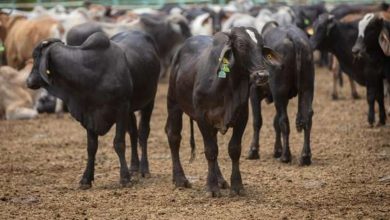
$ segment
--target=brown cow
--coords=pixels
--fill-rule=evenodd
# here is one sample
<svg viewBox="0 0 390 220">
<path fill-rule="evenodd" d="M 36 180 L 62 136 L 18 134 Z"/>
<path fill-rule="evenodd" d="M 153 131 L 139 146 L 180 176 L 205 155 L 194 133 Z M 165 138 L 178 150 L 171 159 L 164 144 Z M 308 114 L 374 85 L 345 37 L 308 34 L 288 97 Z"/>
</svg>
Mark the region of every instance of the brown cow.
<svg viewBox="0 0 390 220">
<path fill-rule="evenodd" d="M 27 88 L 25 82 L 28 75 L 31 71 L 32 67 L 32 63 L 31 62 L 25 66 L 25 68 L 20 71 L 8 66 L 4 66 L 0 67 L 0 117 L 8 120 L 13 119 L 26 119 L 35 118 L 38 114 L 37 110 L 33 109 L 34 102 L 38 97 L 40 92 L 34 91 Z"/>
<path fill-rule="evenodd" d="M 23 16 L 10 16 L 7 14 L 0 12 L 0 37 L 6 49 L 6 60 L 8 65 L 17 69 L 21 69 L 27 60 L 32 57 L 32 52 L 37 43 L 38 43 L 44 39 L 51 38 L 62 38 L 64 30 L 58 21 L 48 17 L 44 17 L 30 20 Z"/>
</svg>

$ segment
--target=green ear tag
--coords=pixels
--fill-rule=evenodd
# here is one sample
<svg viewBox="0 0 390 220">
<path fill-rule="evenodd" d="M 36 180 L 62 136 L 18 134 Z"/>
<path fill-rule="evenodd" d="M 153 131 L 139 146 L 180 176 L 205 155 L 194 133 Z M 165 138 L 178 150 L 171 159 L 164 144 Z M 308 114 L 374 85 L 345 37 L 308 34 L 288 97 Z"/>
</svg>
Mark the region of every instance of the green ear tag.
<svg viewBox="0 0 390 220">
<path fill-rule="evenodd" d="M 304 23 L 305 25 L 309 25 L 310 24 L 310 20 L 306 18 L 305 20 L 304 18 Z"/>
<path fill-rule="evenodd" d="M 3 52 L 5 49 L 3 45 L 1 43 L 0 45 L 0 52 Z"/>
<path fill-rule="evenodd" d="M 221 78 L 226 78 L 226 73 L 221 69 L 218 73 L 218 77 Z"/>
<path fill-rule="evenodd" d="M 230 71 L 230 67 L 229 69 L 228 64 L 223 64 L 222 70 L 227 73 L 231 72 Z"/>
</svg>

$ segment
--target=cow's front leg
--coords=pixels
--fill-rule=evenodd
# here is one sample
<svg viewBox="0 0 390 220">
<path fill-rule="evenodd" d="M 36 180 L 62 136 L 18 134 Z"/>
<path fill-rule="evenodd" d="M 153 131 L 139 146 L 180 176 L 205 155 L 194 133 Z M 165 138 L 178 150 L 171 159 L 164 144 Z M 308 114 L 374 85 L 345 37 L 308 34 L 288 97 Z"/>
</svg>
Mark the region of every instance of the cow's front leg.
<svg viewBox="0 0 390 220">
<path fill-rule="evenodd" d="M 121 107 L 121 108 L 118 112 L 116 123 L 116 131 L 114 139 L 114 148 L 119 158 L 120 166 L 120 182 L 122 186 L 128 186 L 130 183 L 130 173 L 127 166 L 125 155 L 125 148 L 126 150 L 125 142 L 125 138 L 127 126 L 129 122 L 129 106 L 126 105 Z"/>
<path fill-rule="evenodd" d="M 231 158 L 232 163 L 231 184 L 231 191 L 233 195 L 240 195 L 244 194 L 244 189 L 241 176 L 239 165 L 239 161 L 241 153 L 241 142 L 244 131 L 247 123 L 248 117 L 248 106 L 246 106 L 241 113 L 239 118 L 237 121 L 237 123 L 233 129 L 233 134 L 231 140 L 230 140 L 228 149 L 230 158 Z"/>
<path fill-rule="evenodd" d="M 250 90 L 250 98 L 253 117 L 253 132 L 252 141 L 250 145 L 248 154 L 247 159 L 251 159 L 251 160 L 260 158 L 259 151 L 259 135 L 262 124 L 261 106 L 261 102 L 259 88 L 254 84 L 252 84 Z"/>
<path fill-rule="evenodd" d="M 367 86 L 367 100 L 369 108 L 368 115 L 368 122 L 370 126 L 371 127 L 372 127 L 375 121 L 375 88 Z"/>
<path fill-rule="evenodd" d="M 87 130 L 87 145 L 88 159 L 86 168 L 82 177 L 80 181 L 80 188 L 83 189 L 88 189 L 92 187 L 92 182 L 94 179 L 94 175 L 95 157 L 98 147 L 98 135 L 97 135 L 93 132 L 89 130 Z"/>
<path fill-rule="evenodd" d="M 218 197 L 221 195 L 220 190 L 220 188 L 218 184 L 218 174 L 217 170 L 220 168 L 218 168 L 217 159 L 218 155 L 217 134 L 217 130 L 204 121 L 198 121 L 198 126 L 202 134 L 204 143 L 205 153 L 206 158 L 208 163 L 208 168 L 207 187 L 211 197 Z"/>
<path fill-rule="evenodd" d="M 136 116 L 135 116 L 134 112 L 132 112 L 129 117 L 128 131 L 130 135 L 131 147 L 131 157 L 130 172 L 134 178 L 135 175 L 133 174 L 137 174 L 139 170 L 139 166 L 138 147 L 138 133 Z"/>
<path fill-rule="evenodd" d="M 379 77 L 376 88 L 376 101 L 378 102 L 379 110 L 379 119 L 378 126 L 382 126 L 386 124 L 386 114 L 384 102 L 384 87 L 383 80 L 380 78 Z"/>
</svg>

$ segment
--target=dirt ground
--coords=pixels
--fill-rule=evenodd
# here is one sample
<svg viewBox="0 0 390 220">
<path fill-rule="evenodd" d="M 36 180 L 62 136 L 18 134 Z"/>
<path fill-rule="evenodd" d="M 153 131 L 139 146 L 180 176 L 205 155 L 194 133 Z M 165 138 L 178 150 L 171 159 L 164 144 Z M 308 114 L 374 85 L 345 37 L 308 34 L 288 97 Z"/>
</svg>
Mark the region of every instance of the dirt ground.
<svg viewBox="0 0 390 220">
<path fill-rule="evenodd" d="M 119 182 L 119 164 L 117 156 L 112 147 L 114 128 L 108 135 L 101 137 L 96 162 L 95 181 L 91 190 L 78 190 L 78 182 L 86 164 L 86 135 L 84 129 L 70 116 L 41 115 L 39 119 L 27 121 L 0 121 L 0 219 L 145 219 L 368 219 L 390 219 L 390 126 L 375 128 L 369 128 L 366 120 L 367 106 L 365 99 L 351 100 L 348 83 L 341 91 L 341 100 L 332 101 L 330 96 L 331 76 L 324 70 L 319 70 L 316 74 L 312 144 L 313 164 L 308 167 L 300 167 L 297 162 L 303 143 L 303 134 L 298 133 L 291 125 L 291 144 L 293 159 L 292 164 L 283 164 L 272 157 L 274 138 L 273 126 L 274 106 L 263 103 L 263 114 L 264 124 L 261 133 L 261 159 L 253 161 L 245 159 L 248 149 L 252 132 L 250 119 L 243 138 L 243 150 L 241 158 L 241 168 L 244 185 L 246 189 L 246 196 L 231 197 L 228 190 L 223 190 L 222 198 L 209 198 L 205 190 L 207 167 L 200 133 L 196 128 L 197 159 L 190 165 L 189 128 L 188 120 L 184 119 L 181 157 L 186 174 L 193 186 L 191 189 L 175 189 L 172 183 L 170 153 L 164 130 L 166 115 L 166 98 L 167 84 L 160 84 L 151 125 L 151 132 L 149 140 L 150 178 L 139 178 L 130 188 L 121 188 Z M 219 136 L 220 151 L 219 161 L 226 180 L 230 179 L 231 164 L 227 151 L 227 144 L 232 133 L 228 132 L 225 136 Z M 295 125 L 296 99 L 289 104 L 290 124 Z M 359 93 L 365 98 L 365 90 L 359 86 Z M 129 162 L 129 148 L 126 156 Z"/>
</svg>

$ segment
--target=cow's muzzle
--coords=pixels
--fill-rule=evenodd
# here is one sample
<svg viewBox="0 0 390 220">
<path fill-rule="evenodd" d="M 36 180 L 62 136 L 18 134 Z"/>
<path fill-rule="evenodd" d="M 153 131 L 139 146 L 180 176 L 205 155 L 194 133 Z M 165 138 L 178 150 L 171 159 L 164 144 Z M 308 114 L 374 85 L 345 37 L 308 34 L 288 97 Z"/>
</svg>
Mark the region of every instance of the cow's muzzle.
<svg viewBox="0 0 390 220">
<path fill-rule="evenodd" d="M 266 84 L 267 82 L 268 84 L 269 76 L 269 72 L 266 70 L 262 70 L 260 71 L 256 71 L 251 74 L 251 81 L 254 82 L 257 86 L 261 86 Z"/>
<path fill-rule="evenodd" d="M 365 50 L 364 46 L 363 45 L 363 39 L 362 37 L 358 37 L 358 38 L 352 49 L 352 53 L 355 58 L 360 58 L 362 57 Z"/>
</svg>

